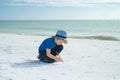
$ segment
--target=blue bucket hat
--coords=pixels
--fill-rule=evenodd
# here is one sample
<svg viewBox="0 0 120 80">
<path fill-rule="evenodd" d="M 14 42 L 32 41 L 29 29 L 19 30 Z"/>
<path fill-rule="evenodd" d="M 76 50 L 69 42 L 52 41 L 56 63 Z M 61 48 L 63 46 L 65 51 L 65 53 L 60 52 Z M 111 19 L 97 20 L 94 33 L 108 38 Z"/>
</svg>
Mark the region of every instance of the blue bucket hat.
<svg viewBox="0 0 120 80">
<path fill-rule="evenodd" d="M 66 39 L 67 37 L 67 33 L 66 32 L 62 30 L 58 30 L 56 34 L 56 37 L 62 39 Z"/>
</svg>

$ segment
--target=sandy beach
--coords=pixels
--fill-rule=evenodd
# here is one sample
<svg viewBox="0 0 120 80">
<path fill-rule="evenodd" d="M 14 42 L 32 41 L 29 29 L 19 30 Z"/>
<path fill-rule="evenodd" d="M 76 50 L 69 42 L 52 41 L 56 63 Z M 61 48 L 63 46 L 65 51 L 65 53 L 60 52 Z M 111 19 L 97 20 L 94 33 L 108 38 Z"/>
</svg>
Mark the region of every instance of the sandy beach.
<svg viewBox="0 0 120 80">
<path fill-rule="evenodd" d="M 39 44 L 46 38 L 49 36 L 37 36 L 27 35 L 7 34 L 2 34 L 1 32 L 0 37 L 0 80 L 120 80 L 120 41 L 110 41 L 104 40 L 84 39 L 74 39 L 70 38 L 68 39 L 69 43 L 66 45 L 64 45 L 64 49 L 62 53 L 61 54 L 62 59 L 63 57 L 64 63 L 57 63 L 49 64 L 41 62 L 37 59 L 38 51 Z"/>
</svg>

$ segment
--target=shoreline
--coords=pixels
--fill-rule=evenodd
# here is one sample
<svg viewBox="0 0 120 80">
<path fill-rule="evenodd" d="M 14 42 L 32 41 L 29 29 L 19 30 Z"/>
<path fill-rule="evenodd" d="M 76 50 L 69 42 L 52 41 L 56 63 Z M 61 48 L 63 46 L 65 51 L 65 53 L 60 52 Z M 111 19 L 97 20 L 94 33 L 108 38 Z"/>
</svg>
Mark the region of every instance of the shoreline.
<svg viewBox="0 0 120 80">
<path fill-rule="evenodd" d="M 120 41 L 120 38 L 115 37 L 113 36 L 105 35 L 101 35 L 87 36 L 78 36 L 72 35 L 68 35 L 68 38 L 77 39 L 85 39 L 96 40 L 100 40 L 113 41 Z M 26 34 L 22 33 L 24 34 L 20 33 L 0 33 L 1 34 L 10 34 L 23 35 L 36 36 L 54 36 L 51 34 Z"/>
<path fill-rule="evenodd" d="M 102 40 L 115 41 L 120 41 L 120 39 L 112 36 L 107 35 L 103 35 L 93 36 L 74 36 L 70 35 L 72 36 L 68 36 L 68 38 L 79 39 L 91 39 L 98 40 Z M 32 34 L 30 35 L 38 36 L 52 36 L 54 35 L 41 34 Z M 27 34 L 29 35 L 31 34 Z"/>
</svg>

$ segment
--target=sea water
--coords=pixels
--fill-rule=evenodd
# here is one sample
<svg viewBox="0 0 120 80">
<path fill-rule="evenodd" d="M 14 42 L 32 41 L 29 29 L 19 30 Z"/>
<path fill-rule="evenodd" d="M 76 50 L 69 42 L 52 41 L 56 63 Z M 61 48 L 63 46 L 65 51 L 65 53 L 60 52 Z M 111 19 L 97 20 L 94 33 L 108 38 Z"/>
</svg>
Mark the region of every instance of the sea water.
<svg viewBox="0 0 120 80">
<path fill-rule="evenodd" d="M 13 33 L 30 34 L 53 34 L 53 35 L 55 34 L 57 30 L 64 30 L 68 32 L 68 35 L 77 36 L 93 36 L 104 35 L 113 36 L 119 38 L 120 38 L 120 20 L 18 20 L 14 21 L 10 20 L 1 20 L 0 23 L 0 32 L 3 33 Z"/>
</svg>

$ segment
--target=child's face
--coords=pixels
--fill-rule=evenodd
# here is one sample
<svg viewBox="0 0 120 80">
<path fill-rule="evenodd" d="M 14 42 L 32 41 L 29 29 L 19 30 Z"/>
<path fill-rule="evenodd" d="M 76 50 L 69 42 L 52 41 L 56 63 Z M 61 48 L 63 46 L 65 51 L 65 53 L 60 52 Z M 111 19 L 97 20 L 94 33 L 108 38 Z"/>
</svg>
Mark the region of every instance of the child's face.
<svg viewBox="0 0 120 80">
<path fill-rule="evenodd" d="M 65 42 L 64 41 L 63 39 L 55 38 L 55 41 L 57 45 L 61 45 Z"/>
</svg>

